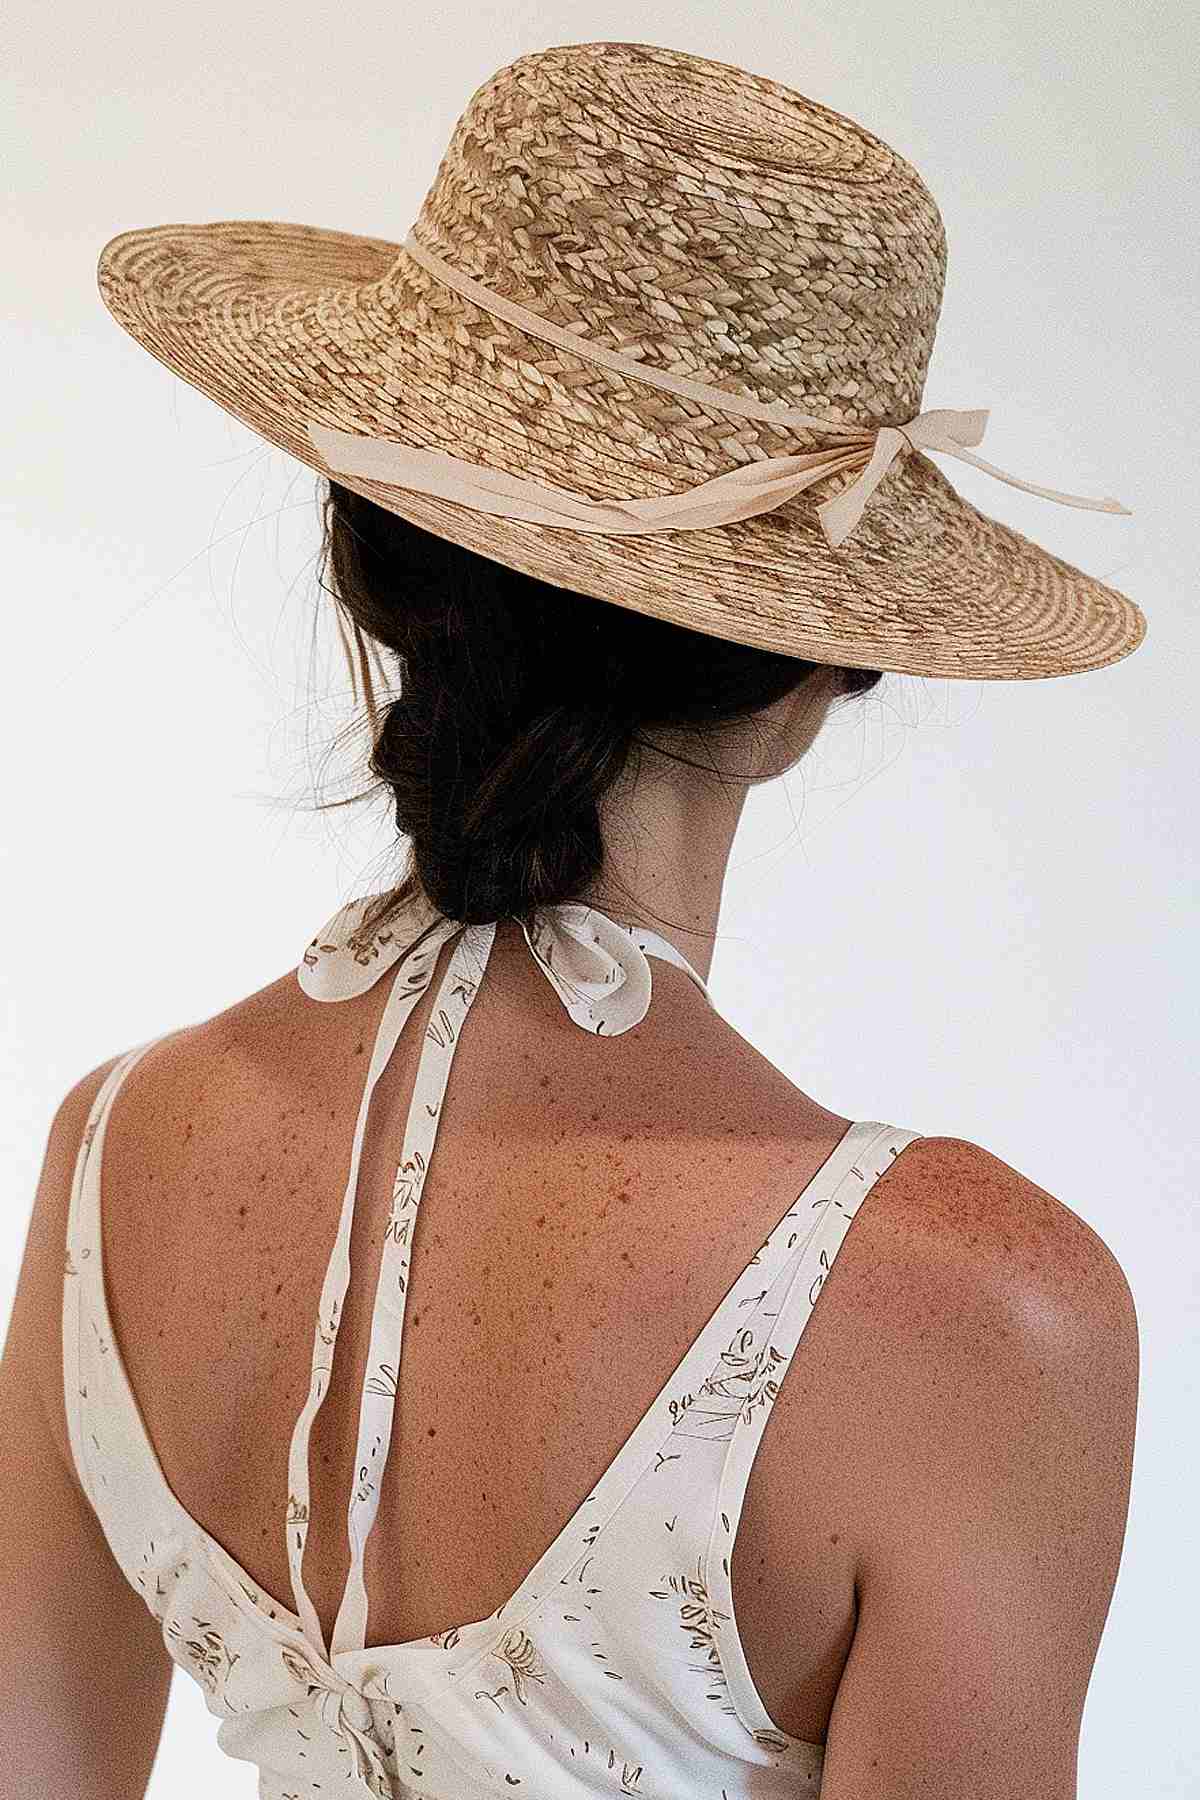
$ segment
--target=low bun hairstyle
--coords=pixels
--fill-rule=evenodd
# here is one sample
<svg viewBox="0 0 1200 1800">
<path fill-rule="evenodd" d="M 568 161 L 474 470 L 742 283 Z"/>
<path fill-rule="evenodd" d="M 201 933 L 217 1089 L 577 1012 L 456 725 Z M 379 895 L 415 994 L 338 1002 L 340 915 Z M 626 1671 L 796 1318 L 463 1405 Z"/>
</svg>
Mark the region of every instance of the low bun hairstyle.
<svg viewBox="0 0 1200 1800">
<path fill-rule="evenodd" d="M 696 632 L 603 600 L 564 591 L 431 534 L 331 480 L 323 511 L 320 581 L 355 638 L 373 741 L 369 770 L 392 792 L 397 829 L 411 840 L 411 865 L 402 883 L 373 904 L 362 929 L 377 930 L 419 889 L 443 916 L 468 923 L 526 916 L 539 906 L 575 900 L 591 890 L 606 862 L 599 804 L 646 742 L 643 731 L 691 734 L 702 752 L 722 724 L 745 720 L 829 667 Z M 397 690 L 381 711 L 375 699 L 364 638 L 389 655 Z M 879 671 L 837 668 L 839 693 L 865 693 L 881 680 Z"/>
</svg>

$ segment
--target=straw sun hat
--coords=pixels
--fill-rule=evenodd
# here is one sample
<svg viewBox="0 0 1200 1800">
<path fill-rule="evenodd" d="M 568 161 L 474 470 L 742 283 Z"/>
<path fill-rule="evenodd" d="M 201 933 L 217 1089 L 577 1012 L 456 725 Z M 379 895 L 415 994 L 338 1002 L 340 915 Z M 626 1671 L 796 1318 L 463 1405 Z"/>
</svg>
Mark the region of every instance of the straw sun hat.
<svg viewBox="0 0 1200 1800">
<path fill-rule="evenodd" d="M 114 318 L 152 355 L 277 447 L 418 526 L 540 579 L 714 635 L 824 663 L 971 679 L 1036 678 L 1098 669 L 1131 653 L 1145 636 L 1146 619 L 1131 600 L 968 504 L 931 458 L 947 452 L 1048 500 L 1120 513 L 1119 501 L 1062 494 L 1001 472 L 974 455 L 988 412 L 920 409 L 945 276 L 946 240 L 938 207 L 914 168 L 862 126 L 770 78 L 684 52 L 634 42 L 554 46 L 518 58 L 479 87 L 459 119 L 416 220 L 402 242 L 277 220 L 157 225 L 116 235 L 99 256 L 98 287 Z"/>
</svg>

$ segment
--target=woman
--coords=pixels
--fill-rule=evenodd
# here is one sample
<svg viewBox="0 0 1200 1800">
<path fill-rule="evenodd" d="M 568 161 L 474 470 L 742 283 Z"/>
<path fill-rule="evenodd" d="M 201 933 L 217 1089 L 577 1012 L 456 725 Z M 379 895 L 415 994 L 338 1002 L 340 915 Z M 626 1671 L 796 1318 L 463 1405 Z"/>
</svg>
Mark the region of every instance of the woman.
<svg viewBox="0 0 1200 1800">
<path fill-rule="evenodd" d="M 163 227 L 114 239 L 100 262 L 105 300 L 146 348 L 329 478 L 324 551 L 330 591 L 353 630 L 373 733 L 372 771 L 390 790 L 410 861 L 391 888 L 342 905 L 284 977 L 211 1019 L 135 1048 L 80 1083 L 56 1119 L 5 1367 L 24 1532 L 5 1614 L 37 1647 L 21 1666 L 13 1790 L 135 1794 L 149 1774 L 173 1664 L 200 1681 L 226 1751 L 259 1767 L 260 1793 L 590 1793 L 1063 1800 L 1073 1794 L 1080 1716 L 1120 1557 L 1132 1455 L 1138 1342 L 1130 1290 L 1109 1250 L 1071 1210 L 978 1144 L 840 1115 L 789 1082 L 718 1016 L 705 989 L 727 860 L 746 792 L 800 760 L 828 713 L 892 669 L 993 679 L 1069 674 L 1127 656 L 1146 628 L 1134 604 L 968 506 L 923 451 L 969 456 L 985 414 L 917 411 L 945 268 L 941 217 L 917 173 L 860 126 L 765 78 L 654 46 L 596 43 L 525 56 L 473 95 L 406 246 L 274 223 Z M 383 660 L 393 697 L 379 706 L 367 649 Z"/>
</svg>

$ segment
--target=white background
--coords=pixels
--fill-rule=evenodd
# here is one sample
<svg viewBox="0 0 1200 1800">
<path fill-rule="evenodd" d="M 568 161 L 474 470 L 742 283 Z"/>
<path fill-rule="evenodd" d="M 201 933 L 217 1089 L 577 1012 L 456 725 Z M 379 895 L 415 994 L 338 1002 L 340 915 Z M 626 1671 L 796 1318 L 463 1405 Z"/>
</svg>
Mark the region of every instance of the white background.
<svg viewBox="0 0 1200 1800">
<path fill-rule="evenodd" d="M 302 812 L 350 696 L 325 597 L 314 588 L 317 480 L 164 370 L 112 322 L 94 286 L 96 256 L 118 230 L 167 221 L 276 217 L 402 240 L 466 100 L 496 69 L 534 48 L 605 38 L 666 44 L 766 73 L 860 120 L 917 164 L 944 210 L 951 252 L 947 289 L 924 405 L 993 408 L 983 454 L 1014 474 L 1077 494 L 1116 493 L 1134 517 L 1095 515 L 1022 495 L 955 461 L 939 465 L 969 499 L 1136 598 L 1150 620 L 1147 642 L 1123 664 L 1076 678 L 988 684 L 897 677 L 831 723 L 801 770 L 753 796 L 733 856 L 712 987 L 725 1015 L 806 1090 L 839 1112 L 978 1141 L 1062 1199 L 1113 1247 L 1137 1298 L 1143 1355 L 1137 1452 L 1128 1540 L 1083 1722 L 1079 1791 L 1084 1800 L 1156 1800 L 1200 1790 L 1200 1754 L 1186 1724 L 1196 1678 L 1197 1095 L 1196 978 L 1197 392 L 1196 45 L 1184 0 L 974 4 L 926 0 L 590 5 L 319 6 L 220 0 L 189 9 L 61 4 L 49 17 L 25 0 L 8 22 L 3 128 L 13 193 L 4 229 L 3 728 L 4 1149 L 8 1168 L 0 1269 L 6 1318 L 49 1122 L 64 1092 L 93 1066 L 152 1035 L 210 1015 L 281 974 L 345 897 L 385 885 L 392 862 L 389 812 Z M 253 1770 L 222 1757 L 198 1687 L 177 1674 L 150 1796 L 252 1795 Z M 327 798 L 357 786 L 354 750 L 323 766 Z"/>
</svg>

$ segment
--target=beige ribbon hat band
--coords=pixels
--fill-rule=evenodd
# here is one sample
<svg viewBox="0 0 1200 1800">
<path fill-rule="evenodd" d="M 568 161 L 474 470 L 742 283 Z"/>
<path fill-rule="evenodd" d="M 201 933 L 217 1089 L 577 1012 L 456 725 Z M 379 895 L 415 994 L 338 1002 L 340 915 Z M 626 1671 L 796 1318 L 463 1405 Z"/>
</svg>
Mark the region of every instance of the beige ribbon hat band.
<svg viewBox="0 0 1200 1800">
<path fill-rule="evenodd" d="M 534 336 L 603 366 L 722 411 L 777 424 L 815 428 L 836 441 L 821 449 L 751 461 L 677 494 L 641 499 L 595 501 L 563 488 L 485 466 L 441 452 L 310 423 L 306 433 L 328 469 L 334 473 L 420 491 L 491 514 L 579 531 L 633 536 L 722 525 L 774 509 L 814 483 L 842 470 L 858 471 L 853 484 L 815 508 L 828 544 L 836 549 L 854 529 L 872 495 L 897 456 L 910 450 L 936 451 L 962 459 L 1011 486 L 1061 504 L 1128 516 L 1130 510 L 1116 499 L 1076 496 L 1025 481 L 972 454 L 968 448 L 982 441 L 989 409 L 924 411 L 902 425 L 866 429 L 829 421 L 654 369 L 560 327 L 478 283 L 423 246 L 410 234 L 403 249 L 428 272 L 476 305 Z"/>
</svg>

